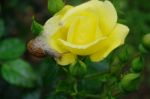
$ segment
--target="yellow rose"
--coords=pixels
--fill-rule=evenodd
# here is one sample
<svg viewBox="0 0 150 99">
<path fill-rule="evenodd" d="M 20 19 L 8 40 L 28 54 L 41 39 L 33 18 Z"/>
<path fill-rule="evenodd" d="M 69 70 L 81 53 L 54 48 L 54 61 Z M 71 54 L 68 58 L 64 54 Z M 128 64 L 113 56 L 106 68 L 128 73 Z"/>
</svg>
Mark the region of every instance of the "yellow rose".
<svg viewBox="0 0 150 99">
<path fill-rule="evenodd" d="M 92 0 L 75 7 L 68 5 L 65 6 L 62 10 L 57 13 L 45 23 L 43 35 L 46 37 L 46 40 L 51 49 L 52 49 L 57 52 L 60 53 L 61 57 L 60 58 L 56 58 L 57 63 L 61 65 L 67 65 L 73 63 L 78 55 L 83 56 L 89 56 L 92 61 L 95 62 L 99 61 L 103 59 L 113 50 L 117 47 L 123 44 L 126 37 L 129 31 L 128 27 L 124 25 L 117 23 L 117 15 L 116 11 L 114 7 L 110 1 L 106 1 Z"/>
</svg>

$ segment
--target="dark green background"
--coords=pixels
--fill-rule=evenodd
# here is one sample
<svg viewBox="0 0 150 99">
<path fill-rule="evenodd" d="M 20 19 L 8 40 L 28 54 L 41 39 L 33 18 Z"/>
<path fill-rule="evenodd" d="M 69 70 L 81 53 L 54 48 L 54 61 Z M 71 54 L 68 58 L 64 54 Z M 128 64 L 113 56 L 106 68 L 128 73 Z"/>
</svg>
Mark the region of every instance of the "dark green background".
<svg viewBox="0 0 150 99">
<path fill-rule="evenodd" d="M 48 59 L 39 59 L 32 56 L 27 52 L 26 46 L 27 42 L 35 37 L 31 32 L 32 16 L 35 16 L 35 18 L 39 23 L 43 24 L 48 18 L 52 16 L 49 12 L 47 8 L 47 0 L 0 0 L 0 71 L 5 71 L 2 69 L 9 70 L 4 72 L 6 73 L 15 72 L 17 77 L 18 73 L 20 74 L 19 79 L 15 80 L 11 80 L 12 83 L 20 83 L 16 86 L 15 84 L 11 84 L 4 80 L 3 76 L 6 76 L 6 78 L 10 79 L 8 76 L 1 73 L 0 78 L 0 99 L 46 99 L 62 99 L 66 99 L 64 95 L 58 95 L 61 97 L 57 97 L 53 95 L 53 90 L 61 76 L 65 74 L 63 70 L 59 66 L 55 66 L 55 61 Z M 134 54 L 138 53 L 139 46 L 141 42 L 143 35 L 150 33 L 150 0 L 111 0 L 114 4 L 118 12 L 119 22 L 125 24 L 130 27 L 130 32 L 126 40 L 126 44 L 130 46 Z M 142 72 L 142 80 L 139 90 L 121 96 L 120 99 L 150 99 L 150 59 L 150 53 L 147 53 L 144 57 L 144 68 Z M 87 82 L 91 84 L 82 86 L 91 91 L 95 90 L 97 86 L 93 85 L 100 85 L 96 82 Z M 77 5 L 87 0 L 65 0 L 65 3 L 75 5 Z M 61 83 L 56 87 L 63 86 L 66 88 L 61 87 L 57 89 L 67 91 L 71 82 L 64 82 L 65 83 Z M 14 66 L 13 71 L 9 71 L 13 63 Z M 22 68 L 16 67 L 19 65 L 23 65 Z M 37 85 L 32 86 L 35 81 Z M 29 75 L 24 75 L 23 72 L 27 73 Z M 126 57 L 130 60 L 130 55 Z M 26 79 L 21 79 L 21 77 L 26 77 Z M 107 65 L 107 62 L 102 65 Z M 89 99 L 95 99 L 93 98 L 86 98 Z M 15 59 L 18 62 L 14 62 Z M 61 79 L 65 79 L 62 76 Z M 24 85 L 26 87 L 20 87 Z M 107 69 L 105 66 L 104 70 Z M 119 51 L 121 53 L 125 53 L 120 51 Z M 80 97 L 76 99 L 81 99 Z M 5 66 L 5 68 L 1 67 Z M 98 67 L 95 68 L 98 69 Z M 68 98 L 71 99 L 73 98 Z"/>
</svg>

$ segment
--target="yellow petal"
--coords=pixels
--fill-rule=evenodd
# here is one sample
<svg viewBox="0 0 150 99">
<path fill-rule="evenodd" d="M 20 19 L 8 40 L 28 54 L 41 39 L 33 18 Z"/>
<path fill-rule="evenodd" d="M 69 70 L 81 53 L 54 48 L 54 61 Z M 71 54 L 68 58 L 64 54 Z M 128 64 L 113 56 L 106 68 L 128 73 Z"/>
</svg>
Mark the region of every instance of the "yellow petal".
<svg viewBox="0 0 150 99">
<path fill-rule="evenodd" d="M 54 33 L 60 28 L 61 24 L 60 19 L 61 21 L 61 19 L 64 15 L 65 14 L 74 7 L 67 5 L 66 6 L 52 17 L 49 19 L 48 20 L 45 24 L 44 26 L 44 30 L 43 35 L 45 35 L 47 37 L 49 35 L 53 34 Z"/>
<path fill-rule="evenodd" d="M 55 16 L 58 15 L 62 15 L 62 17 L 65 13 L 66 15 L 66 11 L 67 12 L 73 8 L 73 6 L 69 5 L 65 5 L 63 9 L 56 13 Z"/>
<path fill-rule="evenodd" d="M 76 55 L 75 55 L 71 53 L 67 53 L 65 54 L 64 54 L 60 57 L 62 58 L 57 58 L 55 59 L 59 65 L 68 65 L 74 63 L 76 60 Z"/>
<path fill-rule="evenodd" d="M 62 27 L 62 25 L 60 21 L 64 14 L 68 11 L 74 7 L 68 5 L 66 6 L 61 10 L 57 13 L 45 23 L 44 27 L 44 31 L 42 35 L 43 36 L 45 37 L 48 43 L 48 44 L 50 47 L 51 48 L 55 50 L 60 53 L 63 53 L 64 51 L 64 49 L 63 49 L 59 46 L 58 41 L 57 39 L 59 38 L 63 38 L 61 39 L 65 38 L 66 35 L 64 34 L 68 33 L 65 31 L 67 31 L 66 29 Z"/>
<path fill-rule="evenodd" d="M 67 50 L 77 55 L 88 55 L 93 53 L 99 50 L 100 47 L 99 47 L 103 42 L 104 40 L 105 42 L 106 37 L 102 37 L 98 39 L 93 42 L 90 43 L 85 45 L 76 45 L 69 42 L 65 41 L 61 39 L 60 40 L 61 45 L 62 43 L 62 47 L 63 47 Z"/>
<path fill-rule="evenodd" d="M 83 45 L 93 42 L 95 39 L 96 41 L 96 32 L 98 24 L 98 20 L 97 16 L 96 16 L 90 12 L 87 11 L 87 12 L 82 13 L 81 16 L 78 17 L 74 19 L 74 20 L 69 29 L 68 34 L 67 41 L 74 44 L 79 45 Z"/>
<path fill-rule="evenodd" d="M 60 53 L 63 53 L 67 51 L 61 47 L 59 40 L 60 38 L 64 40 L 66 40 L 67 34 L 67 30 L 65 28 L 61 27 L 53 34 L 54 35 L 49 36 L 48 41 L 49 46 L 53 49 Z"/>
<path fill-rule="evenodd" d="M 102 6 L 103 2 L 101 1 L 95 0 L 91 0 L 91 1 L 84 3 L 75 7 L 66 13 L 64 17 L 62 18 L 62 22 L 66 22 L 67 21 L 68 22 L 69 21 L 73 21 L 74 17 L 79 16 L 81 16 L 79 15 L 87 11 L 90 11 L 95 13 L 97 14 L 99 14 L 95 12 L 98 12 L 95 10 L 99 10 L 95 8 L 97 8 L 97 6 Z M 73 22 L 70 22 L 71 23 Z"/>
<path fill-rule="evenodd" d="M 117 15 L 116 11 L 114 7 L 110 1 L 106 1 L 102 2 L 104 1 L 94 0 L 90 0 L 92 1 L 87 2 L 75 7 L 67 12 L 61 20 L 63 24 L 64 23 L 67 26 L 65 27 L 69 27 L 73 21 L 74 18 L 78 16 L 80 16 L 83 14 L 81 13 L 87 12 L 89 11 L 93 13 L 97 16 L 99 17 L 99 24 L 100 28 L 105 35 L 106 33 L 106 35 L 110 33 L 110 32 L 114 27 L 117 21 Z"/>
<path fill-rule="evenodd" d="M 99 22 L 100 28 L 105 35 L 109 34 L 115 26 L 117 21 L 117 14 L 116 10 L 111 2 L 106 0 L 106 2 L 105 0 L 101 8 L 99 8 L 98 12 L 99 10 L 99 15 L 100 19 L 99 17 L 100 24 Z"/>
<path fill-rule="evenodd" d="M 129 31 L 129 28 L 126 26 L 121 24 L 117 24 L 110 35 L 109 36 L 108 38 L 110 39 L 104 43 L 107 43 L 102 45 L 106 45 L 104 47 L 95 53 L 90 56 L 91 60 L 96 62 L 102 60 L 103 59 L 113 50 L 124 43 L 124 41 Z"/>
</svg>

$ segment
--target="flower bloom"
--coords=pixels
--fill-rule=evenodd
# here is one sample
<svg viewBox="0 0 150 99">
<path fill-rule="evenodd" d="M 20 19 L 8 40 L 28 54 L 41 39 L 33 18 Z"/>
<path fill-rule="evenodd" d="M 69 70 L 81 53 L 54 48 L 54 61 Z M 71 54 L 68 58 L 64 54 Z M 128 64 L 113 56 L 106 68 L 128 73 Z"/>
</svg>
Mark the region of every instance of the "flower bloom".
<svg viewBox="0 0 150 99">
<path fill-rule="evenodd" d="M 59 53 L 61 57 L 59 58 L 55 58 L 58 64 L 63 65 L 67 65 L 73 63 L 76 59 L 78 55 L 81 56 L 89 56 L 92 62 L 97 62 L 103 59 L 113 50 L 124 43 L 124 41 L 129 31 L 128 27 L 122 24 L 117 23 L 117 15 L 116 11 L 114 7 L 110 1 L 91 0 L 78 6 L 72 7 L 74 6 L 67 5 L 61 10 L 57 13 L 45 23 L 44 28 L 43 36 L 47 37 L 45 39 L 48 44 L 50 48 Z"/>
</svg>

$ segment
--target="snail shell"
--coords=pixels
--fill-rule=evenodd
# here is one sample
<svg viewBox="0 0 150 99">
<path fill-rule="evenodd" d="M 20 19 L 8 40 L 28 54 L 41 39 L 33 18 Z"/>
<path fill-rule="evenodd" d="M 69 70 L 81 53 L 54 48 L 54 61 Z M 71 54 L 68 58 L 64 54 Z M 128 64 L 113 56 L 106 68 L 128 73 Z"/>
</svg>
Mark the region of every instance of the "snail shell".
<svg viewBox="0 0 150 99">
<path fill-rule="evenodd" d="M 50 48 L 49 47 L 47 43 L 46 43 L 44 38 L 41 36 L 40 38 L 40 36 L 36 38 L 32 40 L 31 39 L 27 45 L 28 51 L 33 55 L 37 57 L 43 57 L 47 55 L 51 56 L 55 58 L 59 58 L 61 55 L 61 54 L 55 51 Z"/>
<path fill-rule="evenodd" d="M 28 50 L 33 56 L 40 57 L 44 57 L 45 56 L 45 52 L 44 51 L 41 47 L 37 47 L 35 43 L 34 38 L 32 41 L 31 39 L 27 45 Z"/>
</svg>

